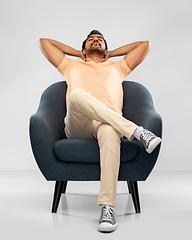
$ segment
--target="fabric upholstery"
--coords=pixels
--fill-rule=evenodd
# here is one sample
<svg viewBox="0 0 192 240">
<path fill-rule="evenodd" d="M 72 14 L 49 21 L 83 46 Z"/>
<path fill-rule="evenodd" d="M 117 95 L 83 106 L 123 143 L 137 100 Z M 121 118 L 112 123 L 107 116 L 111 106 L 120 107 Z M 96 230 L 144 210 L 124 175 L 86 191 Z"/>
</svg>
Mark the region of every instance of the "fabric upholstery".
<svg viewBox="0 0 192 240">
<path fill-rule="evenodd" d="M 30 137 L 31 145 L 36 162 L 43 175 L 47 180 L 60 181 L 96 181 L 100 180 L 99 150 L 98 148 L 97 141 L 92 140 L 72 139 L 66 139 L 64 131 L 64 118 L 66 114 L 66 102 L 65 98 L 67 86 L 65 81 L 61 81 L 53 84 L 46 89 L 42 95 L 39 107 L 37 111 L 30 119 Z M 147 89 L 141 84 L 131 81 L 124 81 L 123 84 L 124 97 L 123 110 L 123 116 L 132 121 L 138 125 L 148 129 L 155 133 L 156 135 L 161 137 L 162 133 L 162 120 L 159 114 L 155 111 L 151 95 Z M 138 140 L 133 140 L 130 142 L 126 139 L 122 139 L 121 156 L 121 162 L 119 174 L 119 181 L 145 181 L 154 167 L 160 150 L 160 144 L 151 154 L 147 154 L 142 144 Z"/>
<path fill-rule="evenodd" d="M 54 151 L 57 157 L 61 160 L 67 162 L 79 162 L 98 163 L 99 165 L 100 159 L 99 152 L 99 148 L 97 140 L 77 139 L 63 139 L 55 143 L 54 147 Z M 130 142 L 126 139 L 122 139 L 121 142 L 121 162 L 124 162 L 132 160 L 135 158 L 139 149 L 137 144 L 136 141 L 130 141 Z M 73 152 L 73 159 L 71 156 L 71 152 Z"/>
</svg>

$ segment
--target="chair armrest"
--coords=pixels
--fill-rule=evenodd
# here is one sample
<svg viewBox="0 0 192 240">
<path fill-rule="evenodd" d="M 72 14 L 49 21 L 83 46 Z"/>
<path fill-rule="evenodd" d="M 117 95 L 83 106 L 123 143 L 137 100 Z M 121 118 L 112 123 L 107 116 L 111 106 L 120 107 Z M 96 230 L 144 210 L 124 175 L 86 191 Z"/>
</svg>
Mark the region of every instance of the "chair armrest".
<svg viewBox="0 0 192 240">
<path fill-rule="evenodd" d="M 33 153 L 36 161 L 42 173 L 45 176 L 46 180 L 48 175 L 50 175 L 50 171 L 54 171 L 55 170 L 54 165 L 56 165 L 59 160 L 57 158 L 53 150 L 53 146 L 55 142 L 60 140 L 60 139 L 64 138 L 64 131 L 59 126 L 58 122 L 57 117 L 52 115 L 48 112 L 42 111 L 38 111 L 33 115 L 31 116 L 30 121 L 30 139 Z"/>
<path fill-rule="evenodd" d="M 161 144 L 150 154 L 148 154 L 144 148 L 143 144 L 139 141 L 134 139 L 134 141 L 137 141 L 139 148 L 140 148 L 139 153 L 136 158 L 132 163 L 133 164 L 135 169 L 137 169 L 138 172 L 142 181 L 146 180 L 150 173 L 154 167 L 158 157 L 161 145 Z M 162 139 L 162 121 L 161 116 L 154 110 L 156 109 L 152 109 L 148 110 L 143 110 L 143 111 L 139 113 L 140 117 L 139 122 L 139 126 L 143 126 L 144 128 L 149 130 L 155 134 L 155 135 L 161 137 Z"/>
<path fill-rule="evenodd" d="M 162 119 L 160 115 L 153 109 L 149 109 L 151 110 L 147 110 L 140 112 L 140 125 L 144 127 L 144 128 L 149 130 L 155 134 L 160 137 L 162 136 Z"/>
</svg>

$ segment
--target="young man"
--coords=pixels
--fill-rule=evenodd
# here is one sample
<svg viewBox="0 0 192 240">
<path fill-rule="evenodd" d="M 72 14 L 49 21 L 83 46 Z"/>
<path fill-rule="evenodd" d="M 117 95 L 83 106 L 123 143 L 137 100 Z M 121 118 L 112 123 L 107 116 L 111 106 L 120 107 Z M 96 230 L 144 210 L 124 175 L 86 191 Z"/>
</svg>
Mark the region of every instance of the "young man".
<svg viewBox="0 0 192 240">
<path fill-rule="evenodd" d="M 101 169 L 100 190 L 98 201 L 98 205 L 102 206 L 101 216 L 99 221 L 98 230 L 106 232 L 114 231 L 117 227 L 117 223 L 114 211 L 116 192 L 120 161 L 120 140 L 123 135 L 130 141 L 135 137 L 142 142 L 147 152 L 151 153 L 162 140 L 149 131 L 122 117 L 123 98 L 122 83 L 125 78 L 143 61 L 150 50 L 150 43 L 147 41 L 136 42 L 123 46 L 112 51 L 107 51 L 107 43 L 102 34 L 96 30 L 92 30 L 82 45 L 82 50 L 76 50 L 64 44 L 54 40 L 40 38 L 40 44 L 41 50 L 45 56 L 57 69 L 64 77 L 68 85 L 66 97 L 67 105 L 67 114 L 65 118 L 65 131 L 67 138 L 72 138 L 97 139 L 100 149 L 100 165 Z M 121 61 L 114 62 L 108 59 L 112 57 L 126 55 Z M 74 60 L 69 59 L 66 55 L 78 57 L 78 59 Z"/>
</svg>

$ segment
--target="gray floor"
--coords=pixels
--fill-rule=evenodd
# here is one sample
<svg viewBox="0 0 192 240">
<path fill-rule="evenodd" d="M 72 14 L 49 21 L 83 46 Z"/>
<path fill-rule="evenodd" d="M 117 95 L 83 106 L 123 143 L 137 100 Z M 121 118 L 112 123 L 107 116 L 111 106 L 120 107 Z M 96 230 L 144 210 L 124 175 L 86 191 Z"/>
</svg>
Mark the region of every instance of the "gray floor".
<svg viewBox="0 0 192 240">
<path fill-rule="evenodd" d="M 97 199 L 99 188 L 99 182 L 69 182 L 66 195 L 63 195 L 59 207 L 57 214 L 52 214 L 51 209 L 54 183 L 46 181 L 38 170 L 36 171 L 0 171 L 0 235 L 2 240 L 7 240 L 18 239 L 22 240 L 43 239 L 73 239 L 118 239 L 118 237 L 135 240 L 140 239 L 158 240 L 161 239 L 188 240 L 192 239 L 191 235 L 192 219 L 192 171 L 153 171 L 147 181 L 139 183 L 140 197 L 142 214 L 135 214 L 131 197 L 127 192 L 127 186 L 125 182 L 119 182 L 117 192 L 116 205 L 115 210 L 119 226 L 115 232 L 108 234 L 98 233 L 97 228 L 98 220 L 100 216 L 100 208 L 97 204 Z"/>
</svg>

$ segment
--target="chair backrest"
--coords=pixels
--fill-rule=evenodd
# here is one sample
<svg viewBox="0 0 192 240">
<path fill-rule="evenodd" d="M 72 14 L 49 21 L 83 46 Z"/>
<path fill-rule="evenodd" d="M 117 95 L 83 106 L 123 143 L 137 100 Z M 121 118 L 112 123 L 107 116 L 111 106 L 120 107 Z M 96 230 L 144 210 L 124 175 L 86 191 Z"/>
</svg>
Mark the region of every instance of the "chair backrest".
<svg viewBox="0 0 192 240">
<path fill-rule="evenodd" d="M 124 81 L 123 84 L 123 90 L 124 94 L 123 103 L 123 116 L 138 125 L 140 125 L 142 121 L 141 120 L 141 112 L 144 112 L 155 111 L 151 94 L 146 87 L 145 88 L 142 84 L 132 81 Z"/>
<path fill-rule="evenodd" d="M 67 85 L 65 81 L 59 81 L 61 82 L 57 82 L 51 85 L 46 89 L 44 91 L 41 97 L 40 104 L 38 110 L 39 111 L 43 111 L 50 110 L 55 113 L 59 112 L 59 116 L 60 114 L 63 118 L 66 114 L 66 95 Z"/>
<path fill-rule="evenodd" d="M 123 116 L 128 119 L 139 125 L 140 123 L 140 115 L 141 111 L 150 111 L 150 110 L 154 111 L 154 107 L 152 98 L 150 93 L 143 85 L 136 82 L 130 81 L 124 81 L 123 84 L 124 99 L 123 100 Z M 38 110 L 39 111 L 43 111 L 50 110 L 47 112 L 52 112 L 52 115 L 57 117 L 59 121 L 59 126 L 61 123 L 61 128 L 63 128 L 63 119 L 66 114 L 66 95 L 67 85 L 65 81 L 61 81 L 55 83 L 51 85 L 43 92 Z"/>
</svg>

